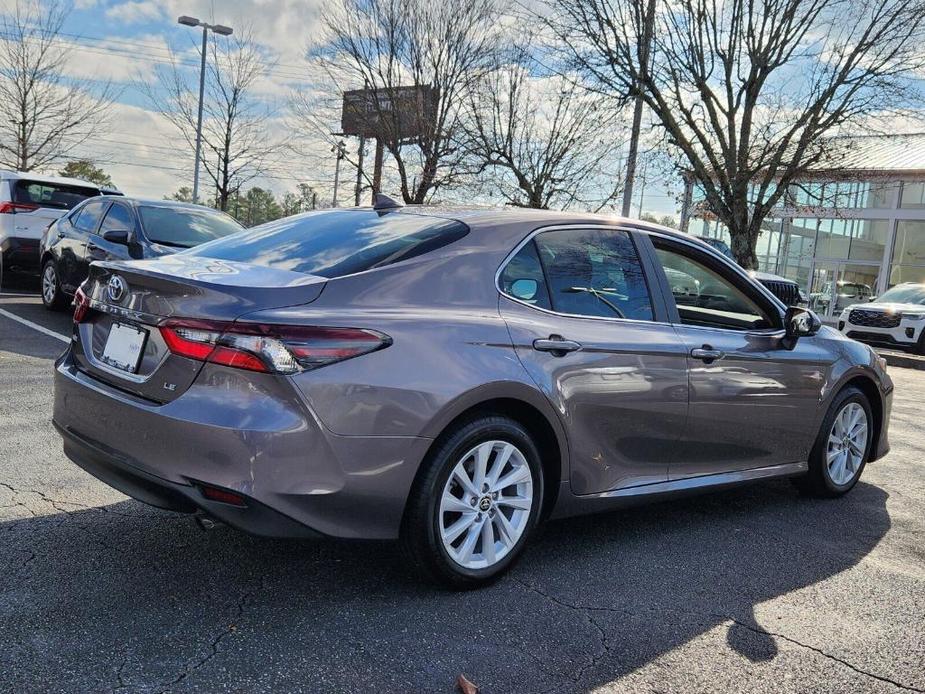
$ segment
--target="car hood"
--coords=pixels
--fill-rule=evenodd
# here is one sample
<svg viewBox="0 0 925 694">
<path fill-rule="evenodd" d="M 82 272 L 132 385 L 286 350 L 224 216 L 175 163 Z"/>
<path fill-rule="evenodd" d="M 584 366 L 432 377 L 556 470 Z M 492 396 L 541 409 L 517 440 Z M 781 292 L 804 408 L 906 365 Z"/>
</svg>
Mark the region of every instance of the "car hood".
<svg viewBox="0 0 925 694">
<path fill-rule="evenodd" d="M 920 304 L 906 303 L 876 302 L 869 302 L 865 303 L 858 303 L 850 305 L 845 310 L 859 309 L 872 310 L 888 313 L 904 313 L 906 312 L 925 313 L 925 306 Z"/>
<path fill-rule="evenodd" d="M 769 273 L 757 271 L 749 271 L 750 276 L 759 281 L 768 281 L 783 282 L 793 284 L 797 283 L 784 277 Z"/>
</svg>

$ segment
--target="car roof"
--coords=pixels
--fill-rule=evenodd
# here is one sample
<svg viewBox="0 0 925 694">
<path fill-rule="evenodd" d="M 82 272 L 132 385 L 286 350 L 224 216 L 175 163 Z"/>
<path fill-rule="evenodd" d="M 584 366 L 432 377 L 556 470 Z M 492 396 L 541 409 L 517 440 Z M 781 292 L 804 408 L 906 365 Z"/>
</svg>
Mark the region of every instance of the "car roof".
<svg viewBox="0 0 925 694">
<path fill-rule="evenodd" d="M 41 175 L 28 172 L 20 172 L 8 170 L 0 170 L 0 178 L 7 180 L 26 180 L 44 183 L 85 187 L 91 187 L 98 190 L 113 191 L 118 191 L 118 189 L 112 186 L 100 186 L 94 183 L 80 179 L 67 177 Z"/>
<path fill-rule="evenodd" d="M 633 218 L 596 213 L 562 211 L 512 207 L 487 207 L 444 205 L 408 205 L 383 211 L 382 214 L 411 214 L 453 220 L 463 222 L 473 231 L 510 225 L 523 225 L 550 226 L 564 224 L 628 225 L 641 230 L 656 232 L 682 240 L 698 243 L 715 252 L 710 246 L 690 235 L 667 227 Z M 345 209 L 371 211 L 373 207 L 365 206 Z"/>
<path fill-rule="evenodd" d="M 203 210 L 213 212 L 222 212 L 208 206 L 172 200 L 165 200 L 153 198 L 105 194 L 93 199 L 100 199 L 126 202 L 133 205 L 140 205 L 154 207 L 160 207 L 178 209 L 188 209 Z"/>
</svg>

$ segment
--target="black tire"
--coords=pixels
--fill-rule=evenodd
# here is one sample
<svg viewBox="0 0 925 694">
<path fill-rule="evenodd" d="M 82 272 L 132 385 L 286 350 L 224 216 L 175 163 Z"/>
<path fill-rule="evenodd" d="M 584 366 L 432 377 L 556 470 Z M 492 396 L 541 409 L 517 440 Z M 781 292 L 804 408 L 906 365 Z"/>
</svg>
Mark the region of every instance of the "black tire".
<svg viewBox="0 0 925 694">
<path fill-rule="evenodd" d="M 913 348 L 913 352 L 918 355 L 925 355 L 925 329 L 923 329 L 916 344 L 915 344 Z"/>
<path fill-rule="evenodd" d="M 401 529 L 401 541 L 405 555 L 413 568 L 428 580 L 455 589 L 471 589 L 490 584 L 510 568 L 518 558 L 537 525 L 544 496 L 544 482 L 539 452 L 529 433 L 520 423 L 501 415 L 484 415 L 459 424 L 442 436 L 424 462 L 412 487 Z M 440 537 L 439 520 L 440 498 L 454 468 L 466 454 L 479 444 L 495 440 L 512 444 L 521 452 L 529 467 L 532 477 L 533 501 L 525 529 L 510 551 L 493 565 L 485 568 L 470 569 L 456 562 L 447 551 Z"/>
<path fill-rule="evenodd" d="M 793 479 L 795 486 L 802 492 L 808 495 L 824 498 L 834 498 L 844 495 L 852 489 L 860 478 L 870 456 L 875 430 L 871 407 L 867 396 L 857 388 L 852 386 L 844 389 L 836 395 L 824 419 L 810 455 L 808 474 Z M 840 486 L 833 481 L 826 461 L 829 435 L 834 425 L 836 416 L 851 402 L 859 404 L 866 414 L 868 423 L 866 444 L 861 462 L 851 479 Z"/>
<path fill-rule="evenodd" d="M 68 302 L 59 282 L 56 263 L 53 259 L 49 258 L 45 262 L 42 267 L 41 283 L 42 281 L 41 292 L 42 302 L 46 309 L 58 311 L 64 310 L 67 306 Z M 51 282 L 49 290 L 51 295 L 46 290 L 47 274 L 51 275 Z"/>
</svg>

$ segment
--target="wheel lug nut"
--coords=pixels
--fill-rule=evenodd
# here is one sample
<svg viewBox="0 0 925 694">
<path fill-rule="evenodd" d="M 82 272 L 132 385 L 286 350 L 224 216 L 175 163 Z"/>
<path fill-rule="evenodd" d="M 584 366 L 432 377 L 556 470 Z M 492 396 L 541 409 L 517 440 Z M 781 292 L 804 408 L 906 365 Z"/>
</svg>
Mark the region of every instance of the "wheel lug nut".
<svg viewBox="0 0 925 694">
<path fill-rule="evenodd" d="M 477 502 L 477 498 L 473 496 L 470 500 L 470 504 L 473 506 L 475 506 Z"/>
<path fill-rule="evenodd" d="M 492 499 L 495 500 L 499 499 L 498 498 L 498 492 L 494 492 L 492 495 Z"/>
</svg>

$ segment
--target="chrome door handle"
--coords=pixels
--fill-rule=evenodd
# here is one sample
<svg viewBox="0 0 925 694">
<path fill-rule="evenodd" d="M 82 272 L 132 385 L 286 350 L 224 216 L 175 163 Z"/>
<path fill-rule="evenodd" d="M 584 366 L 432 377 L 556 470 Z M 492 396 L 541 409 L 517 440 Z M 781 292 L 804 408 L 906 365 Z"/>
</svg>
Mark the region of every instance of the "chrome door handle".
<svg viewBox="0 0 925 694">
<path fill-rule="evenodd" d="M 708 345 L 705 345 L 701 348 L 695 348 L 690 351 L 690 356 L 695 359 L 701 360 L 708 364 L 722 359 L 726 356 L 724 351 L 714 349 Z"/>
<path fill-rule="evenodd" d="M 563 356 L 567 353 L 577 351 L 581 349 L 580 343 L 573 341 L 564 339 L 559 336 L 551 336 L 547 339 L 534 339 L 533 346 L 535 350 L 549 352 L 556 356 Z"/>
</svg>

